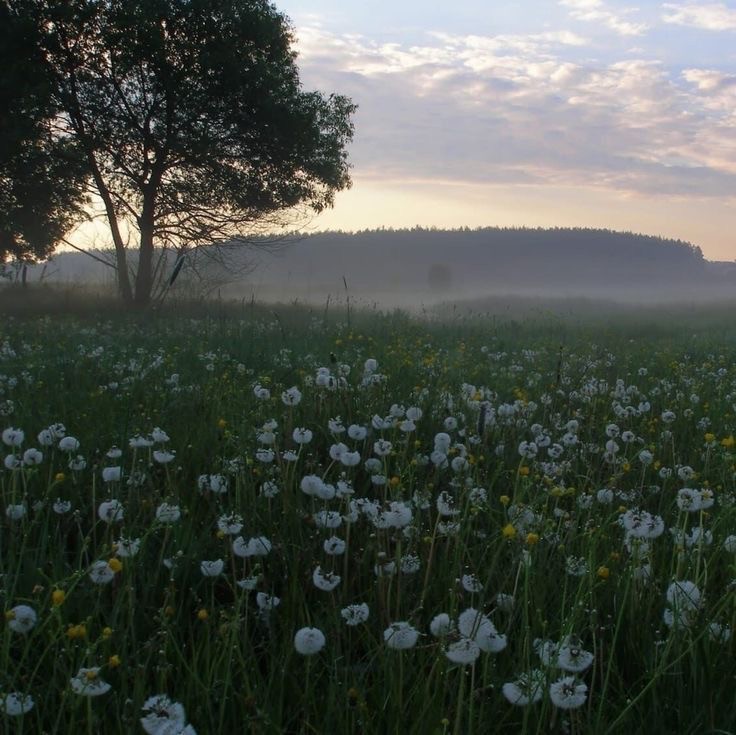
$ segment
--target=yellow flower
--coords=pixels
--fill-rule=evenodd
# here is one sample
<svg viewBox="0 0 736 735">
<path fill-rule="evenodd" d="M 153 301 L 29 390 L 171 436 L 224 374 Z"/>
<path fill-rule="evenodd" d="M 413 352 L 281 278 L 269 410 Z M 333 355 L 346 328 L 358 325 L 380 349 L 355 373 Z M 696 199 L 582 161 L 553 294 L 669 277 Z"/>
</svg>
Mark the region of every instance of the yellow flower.
<svg viewBox="0 0 736 735">
<path fill-rule="evenodd" d="M 60 472 L 55 474 L 54 481 L 57 482 L 63 482 L 66 478 L 65 479 L 65 474 L 62 472 Z"/>
<path fill-rule="evenodd" d="M 526 537 L 526 543 L 529 545 L 533 545 L 537 544 L 539 540 L 539 536 L 537 533 L 529 532 Z"/>
<path fill-rule="evenodd" d="M 223 429 L 227 427 L 227 422 L 224 418 L 220 418 L 217 423 L 217 425 L 219 429 Z"/>
<path fill-rule="evenodd" d="M 500 495 L 499 501 L 502 505 L 507 506 L 510 501 L 510 497 L 506 495 L 502 495 L 501 497 Z"/>
<path fill-rule="evenodd" d="M 113 572 L 118 573 L 123 569 L 123 564 L 118 558 L 114 557 L 108 561 L 108 565 Z"/>
<path fill-rule="evenodd" d="M 597 570 L 597 575 L 599 578 L 605 580 L 609 578 L 610 572 L 609 568 L 605 566 L 600 566 Z"/>
<path fill-rule="evenodd" d="M 102 636 L 104 639 L 108 639 L 111 637 L 113 633 L 113 629 L 109 627 L 105 627 L 102 631 Z"/>
<path fill-rule="evenodd" d="M 57 607 L 61 605 L 65 602 L 66 595 L 64 591 L 59 589 L 54 589 L 51 597 L 53 606 Z"/>
<path fill-rule="evenodd" d="M 68 638 L 72 640 L 85 638 L 87 633 L 86 626 L 83 624 L 76 625 L 72 625 L 67 628 L 66 634 Z"/>
<path fill-rule="evenodd" d="M 116 654 L 115 655 L 111 655 L 108 660 L 108 664 L 110 668 L 115 668 L 121 665 L 121 661 L 120 657 Z"/>
<path fill-rule="evenodd" d="M 711 443 L 711 442 L 715 441 L 715 434 L 709 432 L 705 434 L 704 438 L 707 443 Z"/>
<path fill-rule="evenodd" d="M 517 532 L 514 526 L 510 522 L 504 526 L 502 530 L 502 534 L 505 538 L 510 539 L 515 536 Z"/>
<path fill-rule="evenodd" d="M 736 440 L 733 435 L 729 435 L 721 440 L 721 446 L 728 449 L 733 448 L 736 443 Z"/>
<path fill-rule="evenodd" d="M 525 466 L 524 466 L 519 469 L 519 475 L 523 477 L 525 477 L 529 475 L 530 471 L 529 467 Z"/>
<path fill-rule="evenodd" d="M 390 480 L 390 483 L 391 487 L 396 488 L 400 483 L 400 478 L 397 476 L 392 476 Z"/>
<path fill-rule="evenodd" d="M 206 609 L 202 608 L 197 613 L 197 618 L 201 621 L 205 621 L 208 619 L 209 615 L 208 611 Z"/>
</svg>

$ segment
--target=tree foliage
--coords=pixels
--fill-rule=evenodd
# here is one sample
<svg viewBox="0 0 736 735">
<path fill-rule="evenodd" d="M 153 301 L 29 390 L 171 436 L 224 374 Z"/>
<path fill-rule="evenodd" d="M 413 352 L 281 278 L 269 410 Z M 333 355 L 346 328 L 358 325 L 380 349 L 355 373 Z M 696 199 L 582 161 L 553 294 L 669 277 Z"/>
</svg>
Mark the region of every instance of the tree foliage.
<svg viewBox="0 0 736 735">
<path fill-rule="evenodd" d="M 285 210 L 301 207 L 317 212 L 333 204 L 334 193 L 350 185 L 346 146 L 352 138 L 353 103 L 345 97 L 304 91 L 297 70 L 293 31 L 285 17 L 264 0 L 9 0 L 10 7 L 36 29 L 44 81 L 48 84 L 55 114 L 45 120 L 56 138 L 70 138 L 83 152 L 87 176 L 107 218 L 116 252 L 118 280 L 123 298 L 148 302 L 156 275 L 154 257 L 157 247 L 184 249 L 245 236 L 257 224 L 280 218 Z M 137 250 L 135 283 L 129 282 L 128 249 Z"/>
</svg>

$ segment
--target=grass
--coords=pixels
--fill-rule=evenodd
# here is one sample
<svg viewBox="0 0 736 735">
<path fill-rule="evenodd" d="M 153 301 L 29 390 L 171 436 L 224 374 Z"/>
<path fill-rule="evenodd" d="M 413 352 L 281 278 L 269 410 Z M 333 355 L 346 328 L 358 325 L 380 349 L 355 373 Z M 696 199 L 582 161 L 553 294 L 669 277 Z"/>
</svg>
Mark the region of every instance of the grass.
<svg viewBox="0 0 736 735">
<path fill-rule="evenodd" d="M 683 325 L 650 313 L 634 318 L 455 315 L 441 320 L 330 308 L 173 304 L 153 315 L 121 315 L 112 300 L 69 299 L 63 311 L 38 298 L 33 308 L 5 292 L 17 308 L 0 332 L 0 406 L 4 427 L 24 430 L 22 445 L 6 434 L 5 452 L 21 461 L 20 468 L 2 470 L 0 532 L 1 603 L 7 619 L 0 635 L 0 700 L 11 691 L 32 696 L 35 706 L 21 716 L 0 715 L 7 733 L 141 733 L 144 702 L 162 693 L 182 704 L 196 732 L 351 733 L 731 732 L 736 721 L 734 650 L 736 555 L 728 538 L 736 534 L 734 330 L 721 314 L 707 313 Z M 540 702 L 514 706 L 501 689 L 530 671 L 538 671 Z M 567 675 L 585 696 L 575 709 L 555 706 L 549 688 Z M 295 650 L 294 637 L 305 626 L 323 631 L 325 647 L 308 657 Z M 38 433 L 59 421 L 80 448 L 39 445 Z M 469 636 L 485 649 L 472 664 L 453 663 L 450 646 Z M 269 539 L 265 556 L 237 556 L 233 537 Z M 393 624 L 406 622 L 419 633 L 415 645 L 396 651 Z M 366 622 L 348 627 L 341 610 L 364 602 L 370 610 Z M 19 604 L 34 609 L 37 621 L 26 633 L 15 631 Z M 364 441 L 335 432 L 336 420 L 369 428 Z M 170 439 L 134 449 L 130 438 L 149 435 L 159 426 Z M 316 567 L 341 578 L 332 592 L 316 588 Z M 124 515 L 111 523 L 100 517 L 100 504 L 118 500 Z M 231 535 L 217 528 L 219 519 L 241 515 L 243 528 Z M 435 638 L 430 624 L 442 612 L 453 622 L 448 633 Z M 692 512 L 679 507 L 689 486 L 705 507 Z M 308 496 L 301 481 L 312 474 L 330 486 Z M 324 543 L 334 535 L 346 543 L 343 555 L 328 555 Z M 164 502 L 181 510 L 177 522 L 156 519 Z M 361 455 L 354 466 L 339 460 L 339 442 Z M 675 582 L 696 584 L 701 598 L 680 597 Z M 560 662 L 583 659 L 594 656 L 582 672 L 564 671 Z M 95 585 L 88 571 L 97 561 L 111 581 Z M 295 385 L 302 395 L 297 405 L 285 405 L 281 393 Z M 43 451 L 40 465 L 21 463 L 31 446 Z M 221 574 L 203 575 L 201 562 L 220 560 Z M 519 445 L 537 438 L 537 455 L 520 456 Z M 303 427 L 313 432 L 309 443 L 296 444 L 294 430 Z M 340 526 L 324 528 L 322 511 L 333 511 Z M 83 676 L 80 695 L 71 682 L 81 668 L 96 669 Z M 99 681 L 111 686 L 98 697 L 85 696 Z M 135 556 L 124 556 L 126 538 L 139 542 Z M 121 467 L 120 479 L 103 480 L 108 467 Z M 412 426 L 404 423 L 412 406 L 422 411 Z M 381 437 L 392 444 L 387 454 L 373 446 Z M 554 460 L 543 436 L 563 450 Z M 371 375 L 363 368 L 370 357 L 378 362 Z M 605 456 L 608 441 L 616 441 L 618 452 Z"/>
</svg>

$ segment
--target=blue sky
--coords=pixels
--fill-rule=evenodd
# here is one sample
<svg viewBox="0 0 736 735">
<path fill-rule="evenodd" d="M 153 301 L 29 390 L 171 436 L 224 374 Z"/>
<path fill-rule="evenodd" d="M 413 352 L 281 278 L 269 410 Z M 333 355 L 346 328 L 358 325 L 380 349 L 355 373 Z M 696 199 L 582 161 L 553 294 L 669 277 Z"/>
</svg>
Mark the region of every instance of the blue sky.
<svg viewBox="0 0 736 735">
<path fill-rule="evenodd" d="M 292 19 L 298 39 L 299 63 L 305 87 L 347 94 L 358 104 L 355 141 L 351 149 L 354 187 L 337 197 L 335 209 L 313 220 L 311 228 L 431 225 L 448 226 L 472 225 L 601 226 L 683 238 L 696 243 L 713 259 L 736 260 L 736 241 L 732 237 L 736 213 L 736 2 L 621 2 L 617 0 L 554 0 L 419 2 L 412 0 L 357 2 L 330 0 L 276 0 L 277 7 Z"/>
</svg>

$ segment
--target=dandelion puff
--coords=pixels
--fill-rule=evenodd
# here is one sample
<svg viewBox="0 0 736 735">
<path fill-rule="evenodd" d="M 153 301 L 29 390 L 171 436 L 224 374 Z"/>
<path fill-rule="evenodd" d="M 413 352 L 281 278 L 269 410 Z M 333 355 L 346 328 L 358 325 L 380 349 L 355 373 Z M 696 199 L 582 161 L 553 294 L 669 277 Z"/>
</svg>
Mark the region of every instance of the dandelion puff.
<svg viewBox="0 0 736 735">
<path fill-rule="evenodd" d="M 557 660 L 557 665 L 565 671 L 573 673 L 579 673 L 585 671 L 593 662 L 594 658 L 593 654 L 577 646 L 566 644 L 559 648 Z"/>
<path fill-rule="evenodd" d="M 25 694 L 18 692 L 11 692 L 4 695 L 0 695 L 0 708 L 7 715 L 13 717 L 20 716 L 28 712 L 33 708 L 35 703 L 31 695 Z"/>
<path fill-rule="evenodd" d="M 473 593 L 480 593 L 483 589 L 483 585 L 475 574 L 467 574 L 462 576 L 461 582 L 463 589 L 468 592 Z"/>
<path fill-rule="evenodd" d="M 134 556 L 138 553 L 141 543 L 141 538 L 130 539 L 122 536 L 118 541 L 115 542 L 116 550 L 116 556 L 123 558 L 129 558 Z"/>
<path fill-rule="evenodd" d="M 37 620 L 37 614 L 33 608 L 25 604 L 21 604 L 10 609 L 6 614 L 6 618 L 8 622 L 8 627 L 14 632 L 22 634 L 26 634 L 35 627 Z"/>
<path fill-rule="evenodd" d="M 6 508 L 6 515 L 8 519 L 14 521 L 21 520 L 26 514 L 27 510 L 25 504 L 21 503 L 17 504 L 9 504 Z"/>
<path fill-rule="evenodd" d="M 258 592 L 256 596 L 256 602 L 259 609 L 265 612 L 272 610 L 279 605 L 281 601 L 279 597 L 262 592 Z"/>
<path fill-rule="evenodd" d="M 461 665 L 468 665 L 474 663 L 480 655 L 481 649 L 477 642 L 470 638 L 461 638 L 460 640 L 450 644 L 445 653 L 446 657 L 452 662 Z"/>
<path fill-rule="evenodd" d="M 145 715 L 139 720 L 144 730 L 148 735 L 180 735 L 186 726 L 186 720 L 184 707 L 180 703 L 174 702 L 165 695 L 156 695 L 147 699 L 143 705 L 142 710 Z"/>
<path fill-rule="evenodd" d="M 72 502 L 67 500 L 63 500 L 58 497 L 52 506 L 54 512 L 59 515 L 62 515 L 70 511 L 72 507 Z"/>
<path fill-rule="evenodd" d="M 569 676 L 561 679 L 550 684 L 549 690 L 550 698 L 554 706 L 563 709 L 577 709 L 585 703 L 587 696 L 587 684 L 580 682 L 576 682 L 575 677 Z"/>
<path fill-rule="evenodd" d="M 84 668 L 79 669 L 78 673 L 70 679 L 71 688 L 77 694 L 82 696 L 93 697 L 104 695 L 111 689 L 111 685 L 99 678 L 100 667 Z"/>
<path fill-rule="evenodd" d="M 384 640 L 389 648 L 396 650 L 405 650 L 415 647 L 420 633 L 407 622 L 397 622 L 392 624 L 383 631 Z"/>
<path fill-rule="evenodd" d="M 98 517 L 104 522 L 109 524 L 122 521 L 124 517 L 124 509 L 122 504 L 116 499 L 111 499 L 111 500 L 100 503 L 98 510 Z"/>
<path fill-rule="evenodd" d="M 208 561 L 204 560 L 200 562 L 200 570 L 203 576 L 208 577 L 214 577 L 218 576 L 222 573 L 224 566 L 224 562 L 221 558 L 216 560 Z"/>
<path fill-rule="evenodd" d="M 115 482 L 119 482 L 121 478 L 121 467 L 117 466 L 110 466 L 102 469 L 102 478 L 104 482 L 110 483 Z"/>
<path fill-rule="evenodd" d="M 321 566 L 317 566 L 313 573 L 312 577 L 313 583 L 317 589 L 328 592 L 334 590 L 339 584 L 341 580 L 340 576 L 332 573 L 323 571 Z"/>
<path fill-rule="evenodd" d="M 324 648 L 326 641 L 325 637 L 322 631 L 317 628 L 306 627 L 297 631 L 294 637 L 294 646 L 296 651 L 302 655 L 307 656 L 315 655 Z"/>
<path fill-rule="evenodd" d="M 332 536 L 323 542 L 323 549 L 325 553 L 331 556 L 335 556 L 343 554 L 346 548 L 346 542 L 338 537 Z"/>
<path fill-rule="evenodd" d="M 163 503 L 158 506 L 155 514 L 158 521 L 167 525 L 175 523 L 181 518 L 181 512 L 179 506 L 177 505 L 167 503 Z"/>
<path fill-rule="evenodd" d="M 115 573 L 108 563 L 102 560 L 93 563 L 90 567 L 88 573 L 91 580 L 94 584 L 100 585 L 104 585 L 109 583 L 114 579 Z"/>
<path fill-rule="evenodd" d="M 509 703 L 518 706 L 525 706 L 536 703 L 542 699 L 545 685 L 545 674 L 540 670 L 536 669 L 532 671 L 520 674 L 516 681 L 505 683 L 502 688 L 502 693 Z"/>
<path fill-rule="evenodd" d="M 434 617 L 430 623 L 430 631 L 433 636 L 437 638 L 443 637 L 449 634 L 453 629 L 453 624 L 448 614 L 444 613 L 440 613 Z"/>
<path fill-rule="evenodd" d="M 175 451 L 159 450 L 155 450 L 153 453 L 153 458 L 157 463 L 162 464 L 166 464 L 170 463 L 175 459 L 176 455 Z"/>
<path fill-rule="evenodd" d="M 365 603 L 360 603 L 347 606 L 341 610 L 341 615 L 347 625 L 353 627 L 358 625 L 367 621 L 369 616 L 369 606 Z"/>
</svg>

